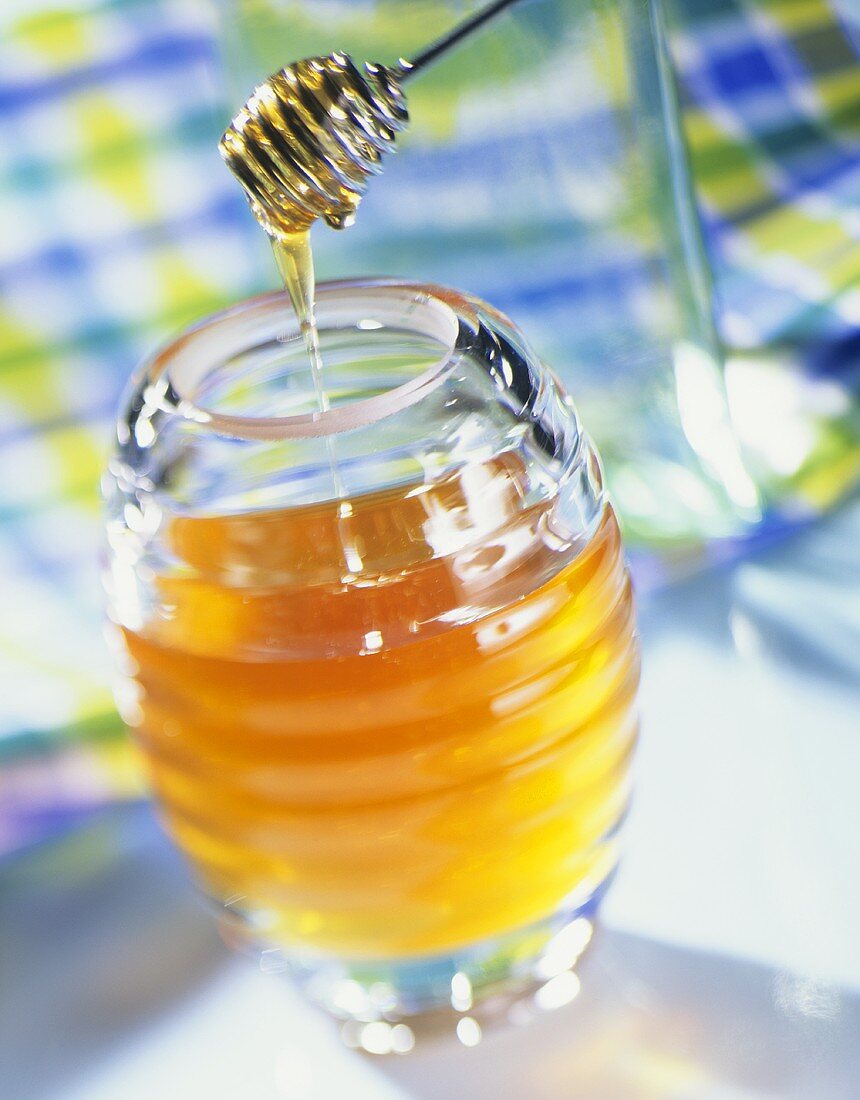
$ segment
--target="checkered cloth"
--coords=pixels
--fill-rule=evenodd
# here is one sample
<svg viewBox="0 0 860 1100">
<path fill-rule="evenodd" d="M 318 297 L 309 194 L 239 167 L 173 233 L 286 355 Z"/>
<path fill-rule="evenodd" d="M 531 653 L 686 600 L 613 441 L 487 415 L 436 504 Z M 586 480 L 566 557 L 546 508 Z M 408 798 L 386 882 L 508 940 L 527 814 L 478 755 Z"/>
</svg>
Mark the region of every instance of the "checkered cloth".
<svg viewBox="0 0 860 1100">
<path fill-rule="evenodd" d="M 245 205 L 224 173 L 216 148 L 223 112 L 217 108 L 214 32 L 208 6 L 195 0 L 109 0 L 32 13 L 0 16 L 7 24 L 0 43 L 0 115 L 5 151 L 0 163 L 0 364 L 0 577 L 4 577 L 0 642 L 0 854 L 53 831 L 110 798 L 135 793 L 138 776 L 111 701 L 109 663 L 101 637 L 99 483 L 120 392 L 133 365 L 172 331 L 253 289 L 265 268 L 255 259 Z"/>
<path fill-rule="evenodd" d="M 808 505 L 824 507 L 839 499 L 860 478 L 860 62 L 860 4 L 855 0 L 671 0 L 675 16 L 672 43 L 697 194 L 717 282 L 717 319 L 727 354 L 727 383 L 740 389 L 734 410 L 748 409 L 749 424 L 738 418 L 735 424 L 748 446 L 768 447 L 771 469 L 786 465 L 786 479 L 765 486 L 773 500 L 789 489 Z M 805 450 L 800 468 L 789 444 Z"/>
<path fill-rule="evenodd" d="M 112 415 L 130 367 L 168 332 L 255 289 L 265 270 L 243 201 L 217 159 L 216 143 L 225 111 L 218 108 L 213 25 L 207 0 L 85 0 L 46 7 L 13 0 L 0 17 L 0 121 L 4 138 L 0 191 L 0 577 L 4 577 L 0 648 L 0 853 L 27 845 L 115 798 L 137 794 L 137 773 L 109 696 L 110 668 L 100 637 L 98 479 L 110 440 Z M 860 72 L 856 33 L 826 0 L 674 0 L 674 42 L 693 164 L 718 282 L 722 331 L 735 357 L 776 353 L 784 366 L 845 377 L 857 369 L 860 329 Z M 858 449 L 841 447 L 837 480 L 855 477 Z M 858 434 L 856 402 L 833 430 Z M 832 463 L 821 499 L 833 493 Z"/>
<path fill-rule="evenodd" d="M 860 322 L 860 64 L 860 5 L 855 30 L 840 21 L 829 0 L 677 0 L 678 22 L 672 38 L 696 185 L 719 281 L 723 338 L 730 347 L 753 348 L 782 341 L 797 343 L 854 335 Z"/>
</svg>

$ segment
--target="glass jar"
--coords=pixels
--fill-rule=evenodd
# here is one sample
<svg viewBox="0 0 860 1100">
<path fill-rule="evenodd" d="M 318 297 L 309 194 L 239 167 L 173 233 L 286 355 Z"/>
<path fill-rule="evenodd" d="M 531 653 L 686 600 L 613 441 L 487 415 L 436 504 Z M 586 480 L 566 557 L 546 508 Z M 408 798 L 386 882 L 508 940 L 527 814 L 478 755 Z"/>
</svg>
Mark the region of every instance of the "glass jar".
<svg viewBox="0 0 860 1100">
<path fill-rule="evenodd" d="M 631 544 L 688 551 L 709 541 L 737 535 L 758 518 L 757 491 L 746 470 L 731 422 L 712 314 L 711 283 L 691 188 L 659 0 L 525 0 L 508 8 L 406 85 L 410 123 L 379 179 L 372 182 L 353 226 L 341 235 L 324 229 L 314 232 L 315 261 L 323 278 L 383 272 L 468 288 L 512 317 L 572 391 L 604 459 L 609 486 Z M 414 53 L 483 3 L 458 0 L 222 0 L 222 36 L 231 101 L 239 105 L 263 77 L 298 58 L 343 50 L 357 58 L 390 63 Z"/>
<path fill-rule="evenodd" d="M 303 342 L 283 293 L 248 300 L 193 327 L 143 366 L 126 393 L 106 482 L 109 604 L 123 673 L 118 705 L 142 748 L 165 823 L 233 937 L 258 946 L 267 966 L 289 968 L 313 998 L 348 1021 L 398 1022 L 434 1010 L 468 1014 L 491 991 L 506 999 L 565 974 L 589 938 L 588 922 L 618 858 L 618 830 L 629 796 L 638 665 L 631 594 L 616 523 L 596 458 L 569 399 L 508 320 L 473 298 L 433 286 L 367 280 L 321 285 L 316 306 L 330 410 L 319 412 Z"/>
</svg>

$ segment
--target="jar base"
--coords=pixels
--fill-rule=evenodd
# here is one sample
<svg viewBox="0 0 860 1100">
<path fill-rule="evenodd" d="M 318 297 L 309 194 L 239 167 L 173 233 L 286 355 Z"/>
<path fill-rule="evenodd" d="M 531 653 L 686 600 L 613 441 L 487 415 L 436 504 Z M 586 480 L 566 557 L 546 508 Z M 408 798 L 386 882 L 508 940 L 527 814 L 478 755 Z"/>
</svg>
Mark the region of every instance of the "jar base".
<svg viewBox="0 0 860 1100">
<path fill-rule="evenodd" d="M 453 1035 L 465 1046 L 478 1045 L 486 1028 L 504 1023 L 523 1024 L 541 1013 L 571 1002 L 580 991 L 575 967 L 593 937 L 595 913 L 613 877 L 612 872 L 579 904 L 563 907 L 543 920 L 455 951 L 409 959 L 351 961 L 302 957 L 277 947 L 261 951 L 260 964 L 265 971 L 283 971 L 308 1000 L 339 1021 L 341 1037 L 347 1046 L 375 1054 L 405 1054 L 418 1043 Z"/>
</svg>

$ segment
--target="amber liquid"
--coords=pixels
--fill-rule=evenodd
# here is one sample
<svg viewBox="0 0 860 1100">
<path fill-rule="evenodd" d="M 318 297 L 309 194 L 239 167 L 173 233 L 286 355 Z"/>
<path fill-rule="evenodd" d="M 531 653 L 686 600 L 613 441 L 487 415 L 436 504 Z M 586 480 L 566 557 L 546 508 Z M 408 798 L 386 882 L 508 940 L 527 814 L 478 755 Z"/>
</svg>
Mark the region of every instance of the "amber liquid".
<svg viewBox="0 0 860 1100">
<path fill-rule="evenodd" d="M 353 958 L 408 957 L 455 948 L 527 925 L 588 894 L 606 878 L 616 860 L 615 830 L 629 797 L 628 762 L 636 732 L 633 699 L 639 673 L 631 601 L 615 518 L 608 508 L 588 545 L 564 552 L 543 539 L 547 506 L 532 506 L 517 525 L 527 537 L 439 557 L 427 537 L 433 519 L 476 504 L 467 484 L 456 477 L 431 487 L 411 487 L 351 500 L 351 527 L 367 569 L 361 581 L 345 582 L 340 518 L 344 506 L 334 502 L 265 513 L 173 520 L 170 549 L 188 566 L 188 574 L 158 580 L 162 610 L 142 633 L 125 632 L 143 710 L 138 732 L 171 831 L 214 898 L 243 914 L 255 936 Z M 498 464 L 496 486 L 515 499 L 518 479 Z"/>
<path fill-rule="evenodd" d="M 309 229 L 290 234 L 283 234 L 271 240 L 278 269 L 294 309 L 309 358 L 313 379 L 314 390 L 320 412 L 328 411 L 329 405 L 328 397 L 325 390 L 322 371 L 323 367 L 315 316 L 315 276 Z"/>
<path fill-rule="evenodd" d="M 277 266 L 295 313 L 308 357 L 318 413 L 329 411 L 330 403 L 324 382 L 323 363 L 315 312 L 315 274 L 309 228 L 285 234 L 270 238 Z M 344 494 L 338 467 L 335 441 L 331 435 L 325 435 L 324 441 L 334 497 L 342 498 Z M 350 536 L 342 521 L 343 537 L 347 540 Z"/>
</svg>

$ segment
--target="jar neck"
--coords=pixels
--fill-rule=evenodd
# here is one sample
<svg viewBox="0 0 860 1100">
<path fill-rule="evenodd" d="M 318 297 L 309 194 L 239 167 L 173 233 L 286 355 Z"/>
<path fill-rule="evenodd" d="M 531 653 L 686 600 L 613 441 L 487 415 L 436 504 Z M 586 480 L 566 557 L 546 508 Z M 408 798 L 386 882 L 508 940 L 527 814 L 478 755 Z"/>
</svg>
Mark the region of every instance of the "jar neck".
<svg viewBox="0 0 860 1100">
<path fill-rule="evenodd" d="M 283 294 L 271 294 L 243 302 L 196 325 L 156 355 L 136 377 L 118 428 L 121 460 L 151 484 L 166 486 L 171 507 L 186 514 L 202 507 L 218 513 L 336 501 L 411 484 L 426 485 L 500 461 L 518 470 L 524 506 L 553 497 L 568 501 L 566 526 L 586 531 L 602 505 L 602 487 L 593 454 L 581 433 L 573 405 L 512 323 L 483 302 L 440 287 L 387 280 L 323 283 L 318 289 L 317 318 L 330 410 L 318 411 L 300 332 Z"/>
</svg>

